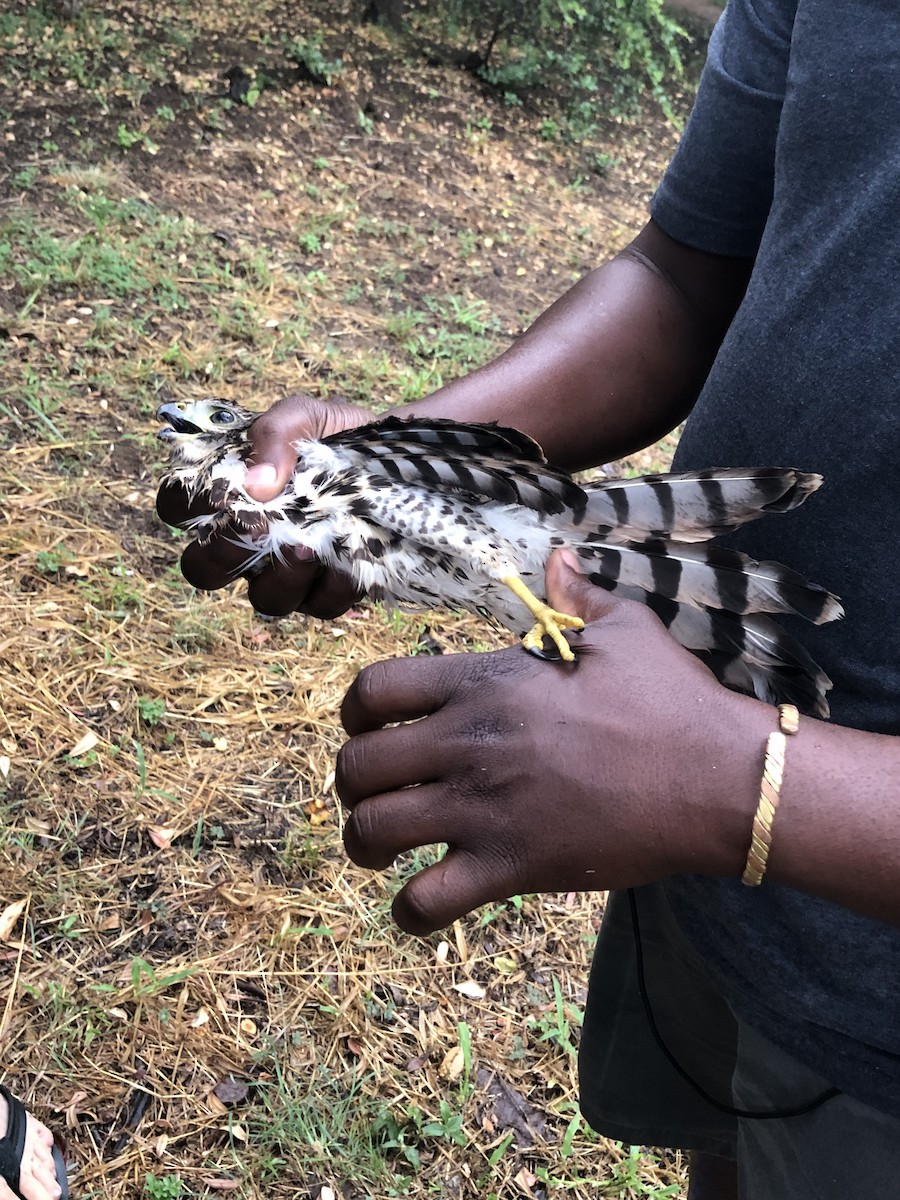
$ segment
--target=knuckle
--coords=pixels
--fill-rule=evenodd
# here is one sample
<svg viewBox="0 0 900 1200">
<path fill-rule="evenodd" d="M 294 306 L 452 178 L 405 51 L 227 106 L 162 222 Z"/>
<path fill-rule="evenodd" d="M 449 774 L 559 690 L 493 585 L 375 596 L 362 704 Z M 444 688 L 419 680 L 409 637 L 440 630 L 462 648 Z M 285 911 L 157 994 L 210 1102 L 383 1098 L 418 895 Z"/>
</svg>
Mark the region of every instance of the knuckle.
<svg viewBox="0 0 900 1200">
<path fill-rule="evenodd" d="M 387 661 L 378 661 L 362 669 L 356 679 L 354 689 L 356 703 L 366 712 L 372 710 L 387 689 L 390 666 Z"/>
<path fill-rule="evenodd" d="M 395 856 L 393 852 L 385 846 L 382 834 L 382 823 L 379 819 L 379 806 L 377 802 L 369 801 L 361 804 L 350 813 L 344 828 L 344 844 L 348 855 L 357 865 L 371 869 L 382 870 L 390 866 Z"/>
<path fill-rule="evenodd" d="M 372 855 L 379 836 L 380 826 L 377 813 L 378 805 L 370 802 L 365 802 L 358 805 L 349 815 L 345 829 L 345 835 L 357 852 L 370 856 Z"/>
<path fill-rule="evenodd" d="M 432 932 L 442 924 L 432 905 L 428 903 L 428 893 L 414 880 L 405 886 L 395 899 L 393 907 L 393 914 L 397 923 L 405 932 L 419 936 L 424 936 Z"/>
<path fill-rule="evenodd" d="M 342 745 L 337 754 L 335 766 L 335 785 L 339 798 L 344 802 L 350 802 L 357 797 L 358 781 L 364 776 L 366 755 L 363 735 L 350 739 Z"/>
</svg>

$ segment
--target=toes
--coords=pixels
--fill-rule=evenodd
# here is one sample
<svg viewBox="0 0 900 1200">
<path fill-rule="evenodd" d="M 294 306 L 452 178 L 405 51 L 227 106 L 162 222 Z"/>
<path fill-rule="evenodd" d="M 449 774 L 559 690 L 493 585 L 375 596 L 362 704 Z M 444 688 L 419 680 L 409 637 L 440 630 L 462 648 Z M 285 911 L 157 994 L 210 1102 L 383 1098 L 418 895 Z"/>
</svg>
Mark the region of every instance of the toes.
<svg viewBox="0 0 900 1200">
<path fill-rule="evenodd" d="M 47 1126 L 35 1118 L 29 1116 L 29 1123 L 31 1128 L 34 1132 L 38 1141 L 42 1144 L 48 1147 L 52 1147 L 54 1140 L 53 1134 Z"/>
<path fill-rule="evenodd" d="M 25 1200 L 56 1200 L 62 1194 L 53 1156 L 53 1137 L 48 1128 L 29 1114 L 27 1118 L 26 1136 L 20 1173 L 19 1190 Z M 15 1194 L 0 1187 L 0 1200 L 8 1200 Z"/>
</svg>

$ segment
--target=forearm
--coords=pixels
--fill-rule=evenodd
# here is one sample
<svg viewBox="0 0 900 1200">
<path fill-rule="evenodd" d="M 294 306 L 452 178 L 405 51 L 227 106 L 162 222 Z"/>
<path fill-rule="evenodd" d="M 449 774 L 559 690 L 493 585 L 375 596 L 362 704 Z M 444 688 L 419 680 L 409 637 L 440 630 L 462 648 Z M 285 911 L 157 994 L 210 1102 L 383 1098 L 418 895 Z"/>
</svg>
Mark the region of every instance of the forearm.
<svg viewBox="0 0 900 1200">
<path fill-rule="evenodd" d="M 784 777 L 775 818 L 766 879 L 800 889 L 888 923 L 900 925 L 900 738 L 863 732 L 803 718 L 798 733 L 787 740 Z M 719 796 L 730 795 L 723 821 L 699 819 L 713 834 L 700 857 L 710 856 L 708 863 L 685 863 L 686 869 L 736 875 L 742 872 L 750 840 L 751 823 L 758 799 L 766 737 L 777 725 L 777 714 L 767 705 L 727 693 L 731 733 L 712 739 L 713 755 L 699 767 L 695 785 L 709 794 L 710 779 L 730 780 Z"/>
<path fill-rule="evenodd" d="M 495 420 L 518 428 L 536 438 L 551 461 L 572 470 L 614 459 L 651 443 L 679 424 L 693 405 L 747 284 L 751 262 L 705 254 L 674 242 L 651 222 L 627 250 L 583 279 L 558 300 L 506 353 L 487 365 L 403 410 L 461 420 Z"/>
</svg>

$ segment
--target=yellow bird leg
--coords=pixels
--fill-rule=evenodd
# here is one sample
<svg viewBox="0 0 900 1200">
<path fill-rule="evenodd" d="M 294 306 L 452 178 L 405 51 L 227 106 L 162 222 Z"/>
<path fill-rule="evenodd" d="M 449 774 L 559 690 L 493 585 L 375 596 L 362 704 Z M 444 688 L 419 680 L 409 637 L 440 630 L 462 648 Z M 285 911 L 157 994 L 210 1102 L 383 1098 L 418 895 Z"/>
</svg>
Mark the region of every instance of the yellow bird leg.
<svg viewBox="0 0 900 1200">
<path fill-rule="evenodd" d="M 585 624 L 580 618 L 556 611 L 533 594 L 521 578 L 516 574 L 502 577 L 502 582 L 524 603 L 535 619 L 535 625 L 522 639 L 523 648 L 530 650 L 541 650 L 544 636 L 549 636 L 555 644 L 562 658 L 566 661 L 574 661 L 575 655 L 562 633 L 563 629 L 582 630 Z"/>
</svg>

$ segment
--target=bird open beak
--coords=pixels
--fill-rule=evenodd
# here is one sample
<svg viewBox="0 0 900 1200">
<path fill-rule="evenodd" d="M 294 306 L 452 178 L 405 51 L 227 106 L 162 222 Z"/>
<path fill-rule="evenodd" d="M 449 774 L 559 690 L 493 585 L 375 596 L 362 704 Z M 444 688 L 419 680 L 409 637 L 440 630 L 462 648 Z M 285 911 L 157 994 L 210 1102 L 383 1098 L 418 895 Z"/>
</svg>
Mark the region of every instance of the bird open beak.
<svg viewBox="0 0 900 1200">
<path fill-rule="evenodd" d="M 184 418 L 181 406 L 173 402 L 168 402 L 158 408 L 155 415 L 158 420 L 167 422 L 167 426 L 158 432 L 157 439 L 166 441 L 175 439 L 179 434 L 194 435 L 203 432 L 200 428 Z"/>
</svg>

